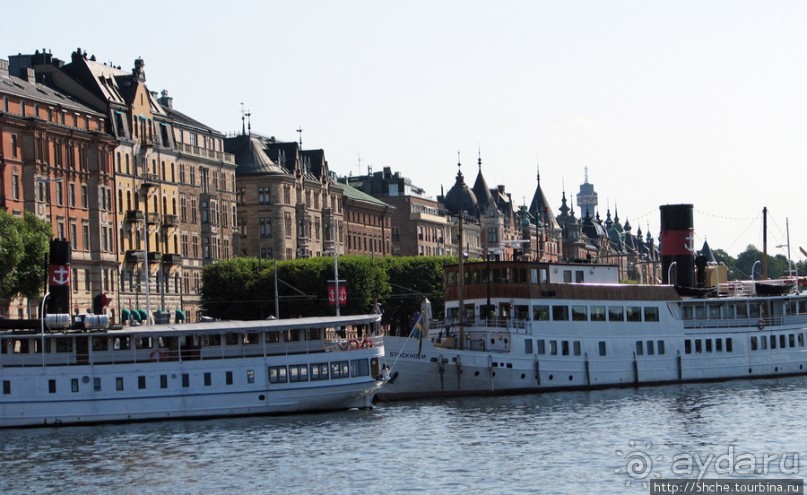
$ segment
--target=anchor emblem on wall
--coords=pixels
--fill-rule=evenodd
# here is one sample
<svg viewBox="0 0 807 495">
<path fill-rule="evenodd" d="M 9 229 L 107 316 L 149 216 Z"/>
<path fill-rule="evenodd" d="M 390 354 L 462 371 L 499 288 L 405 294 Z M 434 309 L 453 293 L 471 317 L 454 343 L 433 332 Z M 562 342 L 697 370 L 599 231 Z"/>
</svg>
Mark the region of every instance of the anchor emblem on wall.
<svg viewBox="0 0 807 495">
<path fill-rule="evenodd" d="M 70 286 L 70 273 L 69 266 L 63 265 L 51 265 L 49 268 L 50 275 L 49 279 L 50 279 L 52 285 L 61 286 Z"/>
</svg>

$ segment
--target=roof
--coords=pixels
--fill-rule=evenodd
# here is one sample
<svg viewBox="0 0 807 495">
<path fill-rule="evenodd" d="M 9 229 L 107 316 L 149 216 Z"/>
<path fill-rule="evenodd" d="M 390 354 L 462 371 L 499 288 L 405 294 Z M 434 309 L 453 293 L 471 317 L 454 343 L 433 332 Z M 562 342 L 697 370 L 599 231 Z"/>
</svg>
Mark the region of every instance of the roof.
<svg viewBox="0 0 807 495">
<path fill-rule="evenodd" d="M 259 137 L 243 135 L 225 139 L 225 151 L 233 154 L 237 165 L 236 172 L 237 176 L 267 174 L 281 174 L 288 175 L 289 171 L 274 162 L 267 153 L 264 144 Z"/>
<path fill-rule="evenodd" d="M 357 201 L 361 201 L 373 204 L 381 207 L 394 208 L 394 207 L 370 195 L 365 193 L 358 189 L 347 184 L 340 184 L 344 188 L 343 192 L 343 196 L 350 199 Z"/>
<path fill-rule="evenodd" d="M 27 81 L 24 79 L 10 75 L 4 72 L 0 72 L 0 93 L 14 95 L 31 100 L 60 106 L 66 109 L 94 115 L 102 118 L 104 115 L 89 107 L 75 100 L 69 95 L 62 93 L 42 84 Z"/>
</svg>

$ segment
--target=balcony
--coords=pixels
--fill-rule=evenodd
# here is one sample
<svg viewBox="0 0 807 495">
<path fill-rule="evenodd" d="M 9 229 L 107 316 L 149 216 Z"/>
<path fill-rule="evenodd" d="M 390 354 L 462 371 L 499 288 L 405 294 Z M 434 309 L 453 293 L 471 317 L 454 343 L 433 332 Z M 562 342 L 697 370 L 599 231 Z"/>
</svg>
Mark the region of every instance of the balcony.
<svg viewBox="0 0 807 495">
<path fill-rule="evenodd" d="M 148 253 L 148 257 L 149 263 L 157 263 L 161 262 L 163 257 L 161 252 L 155 251 L 151 251 Z"/>
<path fill-rule="evenodd" d="M 183 143 L 178 143 L 177 147 L 184 153 L 188 153 L 197 157 L 205 158 L 220 161 L 231 164 L 235 164 L 234 155 L 229 153 L 211 150 Z"/>
<path fill-rule="evenodd" d="M 162 224 L 164 228 L 173 228 L 179 226 L 179 220 L 177 215 L 163 215 L 163 219 Z"/>
<path fill-rule="evenodd" d="M 133 223 L 137 223 L 141 222 L 144 218 L 144 212 L 137 210 L 128 210 L 126 213 L 126 222 Z"/>
<path fill-rule="evenodd" d="M 160 224 L 160 217 L 159 213 L 157 213 L 149 212 L 147 215 L 146 220 L 149 225 L 156 225 Z"/>
<path fill-rule="evenodd" d="M 143 260 L 143 250 L 127 250 L 125 254 L 125 263 L 135 263 L 139 262 Z"/>
<path fill-rule="evenodd" d="M 173 253 L 169 253 L 162 256 L 162 262 L 167 265 L 180 265 L 182 262 L 182 256 L 179 254 Z"/>
</svg>

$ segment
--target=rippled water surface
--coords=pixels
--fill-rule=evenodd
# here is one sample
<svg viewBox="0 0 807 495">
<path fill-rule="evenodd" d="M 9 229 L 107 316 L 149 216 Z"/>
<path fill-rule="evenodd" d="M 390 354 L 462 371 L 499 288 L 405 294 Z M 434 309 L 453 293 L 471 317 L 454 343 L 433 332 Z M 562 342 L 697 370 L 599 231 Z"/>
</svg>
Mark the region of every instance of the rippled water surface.
<svg viewBox="0 0 807 495">
<path fill-rule="evenodd" d="M 434 493 L 457 494 L 486 493 L 649 493 L 643 485 L 657 477 L 686 477 L 684 459 L 700 460 L 706 478 L 750 478 L 745 466 L 731 465 L 757 458 L 757 476 L 772 478 L 804 478 L 807 471 L 807 381 L 803 378 L 789 379 L 502 397 L 453 399 L 381 404 L 372 410 L 312 415 L 0 431 L 0 494 L 55 493 L 323 493 Z"/>
</svg>

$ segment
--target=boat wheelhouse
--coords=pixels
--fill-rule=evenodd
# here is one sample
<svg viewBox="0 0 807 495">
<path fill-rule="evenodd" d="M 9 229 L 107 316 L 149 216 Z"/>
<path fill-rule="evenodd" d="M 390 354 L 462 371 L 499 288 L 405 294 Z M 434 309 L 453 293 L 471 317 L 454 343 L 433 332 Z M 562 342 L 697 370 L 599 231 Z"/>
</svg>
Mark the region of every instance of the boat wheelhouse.
<svg viewBox="0 0 807 495">
<path fill-rule="evenodd" d="M 135 421 L 180 418 L 256 415 L 372 407 L 373 396 L 381 384 L 379 361 L 384 355 L 381 338 L 370 336 L 381 315 L 366 315 L 249 321 L 238 321 L 131 327 L 118 330 L 95 329 L 81 330 L 66 329 L 51 330 L 13 329 L 0 331 L 0 427 Z M 63 319 L 50 315 L 55 327 Z"/>
</svg>

